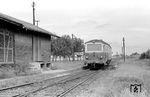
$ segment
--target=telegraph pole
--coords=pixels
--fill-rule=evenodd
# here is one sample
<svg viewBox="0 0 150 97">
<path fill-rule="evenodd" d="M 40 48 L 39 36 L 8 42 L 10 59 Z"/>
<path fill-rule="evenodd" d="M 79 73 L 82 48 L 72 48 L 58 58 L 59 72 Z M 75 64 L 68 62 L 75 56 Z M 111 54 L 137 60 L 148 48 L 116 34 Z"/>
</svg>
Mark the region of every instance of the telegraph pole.
<svg viewBox="0 0 150 97">
<path fill-rule="evenodd" d="M 33 9 L 33 25 L 35 25 L 35 3 L 34 1 L 32 5 Z"/>
<path fill-rule="evenodd" d="M 35 25 L 35 2 L 32 3 L 33 13 L 33 25 Z M 35 52 L 35 48 L 34 45 L 33 45 L 32 46 L 32 61 L 36 61 L 35 55 L 36 57 L 34 50 Z M 34 40 L 35 42 L 33 35 L 32 38 L 32 44 L 33 44 L 34 44 Z"/>
<path fill-rule="evenodd" d="M 74 57 L 74 45 L 73 34 L 72 35 L 72 50 L 73 62 L 75 60 Z"/>
<path fill-rule="evenodd" d="M 35 21 L 37 26 L 39 25 L 37 24 L 41 21 L 37 20 Z"/>
<path fill-rule="evenodd" d="M 124 61 L 125 63 L 125 39 L 124 36 L 122 42 L 123 40 L 123 48 L 122 48 Z"/>
</svg>

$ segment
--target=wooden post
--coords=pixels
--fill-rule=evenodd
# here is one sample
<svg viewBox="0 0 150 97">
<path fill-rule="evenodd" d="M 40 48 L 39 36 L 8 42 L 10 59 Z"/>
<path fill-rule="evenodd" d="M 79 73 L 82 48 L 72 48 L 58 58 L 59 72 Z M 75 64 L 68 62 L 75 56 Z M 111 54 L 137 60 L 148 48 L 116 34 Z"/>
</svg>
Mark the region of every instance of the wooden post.
<svg viewBox="0 0 150 97">
<path fill-rule="evenodd" d="M 10 34 L 8 34 L 8 41 L 6 49 L 7 54 L 6 52 L 6 62 L 8 62 L 8 56 L 9 50 L 10 40 L 11 42 L 10 38 Z"/>
<path fill-rule="evenodd" d="M 72 54 L 73 58 L 72 56 L 74 62 L 75 59 L 74 58 L 74 45 L 73 34 L 72 35 Z"/>
<path fill-rule="evenodd" d="M 33 25 L 35 25 L 35 3 L 34 1 L 32 5 L 33 9 Z"/>
<path fill-rule="evenodd" d="M 6 58 L 5 51 L 6 53 L 5 42 L 6 44 L 5 39 L 5 33 L 3 33 L 4 41 L 4 62 L 6 62 Z"/>
<path fill-rule="evenodd" d="M 125 38 L 123 36 L 123 53 L 124 63 L 125 61 Z"/>
<path fill-rule="evenodd" d="M 51 62 L 52 61 L 51 58 L 52 53 L 51 52 L 51 46 L 52 48 L 51 44 L 52 40 L 52 36 L 50 36 L 50 47 L 49 58 L 50 58 L 49 61 Z"/>
</svg>

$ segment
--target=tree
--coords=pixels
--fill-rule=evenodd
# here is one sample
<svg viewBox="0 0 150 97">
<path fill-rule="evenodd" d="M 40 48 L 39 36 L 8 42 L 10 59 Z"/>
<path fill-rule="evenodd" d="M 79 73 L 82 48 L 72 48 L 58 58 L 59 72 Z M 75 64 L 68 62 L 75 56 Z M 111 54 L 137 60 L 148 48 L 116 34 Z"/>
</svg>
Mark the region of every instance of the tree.
<svg viewBox="0 0 150 97">
<path fill-rule="evenodd" d="M 140 59 L 150 59 L 150 50 L 146 50 L 148 51 L 144 52 L 140 55 Z"/>
<path fill-rule="evenodd" d="M 84 44 L 83 40 L 79 38 L 75 38 L 74 47 L 74 52 L 83 52 L 84 48 Z"/>
<path fill-rule="evenodd" d="M 84 47 L 84 45 L 83 40 L 79 38 L 74 38 L 72 41 L 72 39 L 69 35 L 65 35 L 61 37 L 56 39 L 52 39 L 51 51 L 53 56 L 56 57 L 61 56 L 65 58 L 68 57 L 70 61 L 70 58 L 73 54 L 73 52 L 82 52 Z"/>
<path fill-rule="evenodd" d="M 74 41 L 74 49 L 73 47 L 74 51 L 75 52 L 83 52 L 84 50 L 84 44 L 83 40 L 79 38 L 75 38 Z M 77 54 L 77 61 L 78 59 L 79 57 L 81 61 L 81 56 L 83 56 L 79 54 L 78 56 Z"/>
<path fill-rule="evenodd" d="M 72 54 L 72 48 L 71 37 L 69 35 L 66 35 L 62 36 L 63 45 L 62 50 L 61 56 L 62 55 L 63 57 L 67 57 L 66 56 L 70 58 L 70 57 Z"/>
<path fill-rule="evenodd" d="M 65 36 L 60 37 L 62 38 L 52 39 L 51 51 L 53 56 L 58 57 L 59 56 L 63 56 L 65 59 L 66 55 L 68 57 L 70 57 L 72 53 L 71 50 L 71 37 L 70 39 L 69 35 L 63 35 Z"/>
</svg>

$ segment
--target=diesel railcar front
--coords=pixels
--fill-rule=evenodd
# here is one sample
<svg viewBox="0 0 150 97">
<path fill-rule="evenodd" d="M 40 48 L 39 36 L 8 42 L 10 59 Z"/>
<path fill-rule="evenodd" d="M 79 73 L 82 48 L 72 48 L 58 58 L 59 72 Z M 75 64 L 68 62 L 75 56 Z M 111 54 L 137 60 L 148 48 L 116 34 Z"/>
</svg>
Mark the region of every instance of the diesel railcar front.
<svg viewBox="0 0 150 97">
<path fill-rule="evenodd" d="M 96 68 L 99 68 L 105 65 L 109 65 L 110 61 L 111 61 L 112 49 L 110 45 L 102 40 L 100 40 L 94 39 L 96 40 L 91 40 L 85 43 L 85 47 L 84 58 L 84 64 L 83 68 L 87 68 L 91 69 L 94 68 L 92 69 Z"/>
</svg>

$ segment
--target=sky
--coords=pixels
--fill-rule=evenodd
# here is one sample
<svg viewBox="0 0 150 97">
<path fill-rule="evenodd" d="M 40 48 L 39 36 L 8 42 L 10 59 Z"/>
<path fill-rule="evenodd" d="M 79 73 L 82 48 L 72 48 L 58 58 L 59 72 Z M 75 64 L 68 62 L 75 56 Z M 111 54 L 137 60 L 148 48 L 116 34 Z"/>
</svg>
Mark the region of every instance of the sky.
<svg viewBox="0 0 150 97">
<path fill-rule="evenodd" d="M 141 53 L 149 49 L 150 47 L 150 1 L 148 0 L 34 0 L 34 1 L 36 5 L 35 6 L 36 20 L 39 20 L 39 24 L 38 26 L 47 30 L 60 36 L 65 35 L 69 35 L 73 34 L 77 37 L 83 39 L 85 42 L 92 39 L 101 39 L 107 42 L 112 46 L 113 54 L 119 53 L 119 55 L 122 51 L 121 52 L 122 44 L 122 38 L 125 37 L 126 53 L 128 55 L 135 52 Z M 32 4 L 33 0 L 0 0 L 0 13 L 2 13 L 22 20 L 28 22 L 32 23 Z"/>
</svg>

